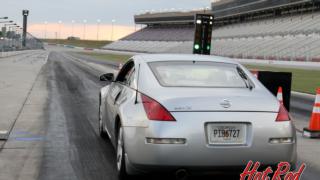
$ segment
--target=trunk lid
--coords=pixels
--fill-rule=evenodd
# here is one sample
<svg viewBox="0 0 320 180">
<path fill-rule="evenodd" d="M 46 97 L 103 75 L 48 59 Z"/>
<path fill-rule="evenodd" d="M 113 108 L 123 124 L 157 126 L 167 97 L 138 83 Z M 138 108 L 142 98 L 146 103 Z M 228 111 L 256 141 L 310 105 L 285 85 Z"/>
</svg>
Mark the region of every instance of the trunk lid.
<svg viewBox="0 0 320 180">
<path fill-rule="evenodd" d="M 245 112 L 279 112 L 279 103 L 275 97 L 266 91 L 256 90 L 249 91 L 251 90 L 244 88 L 164 88 L 160 90 L 151 92 L 149 96 L 153 98 L 165 107 L 168 111 L 173 112 L 212 112 L 216 111 Z"/>
</svg>

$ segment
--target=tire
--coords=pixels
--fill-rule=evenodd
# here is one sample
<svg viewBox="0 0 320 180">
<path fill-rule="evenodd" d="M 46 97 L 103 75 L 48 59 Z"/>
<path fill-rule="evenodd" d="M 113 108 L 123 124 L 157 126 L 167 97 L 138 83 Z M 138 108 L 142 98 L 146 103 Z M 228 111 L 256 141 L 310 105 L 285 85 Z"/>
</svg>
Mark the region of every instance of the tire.
<svg viewBox="0 0 320 180">
<path fill-rule="evenodd" d="M 108 135 L 106 131 L 105 133 L 104 126 L 102 119 L 101 104 L 101 94 L 99 97 L 99 113 L 98 117 L 99 121 L 98 120 L 99 125 L 98 123 L 99 127 L 99 134 L 101 138 L 106 139 L 108 138 Z"/>
<path fill-rule="evenodd" d="M 120 124 L 119 130 L 118 128 L 117 143 L 116 158 L 118 179 L 121 180 L 125 180 L 130 179 L 130 177 L 127 173 L 125 164 L 125 151 L 123 142 L 123 129 Z"/>
</svg>

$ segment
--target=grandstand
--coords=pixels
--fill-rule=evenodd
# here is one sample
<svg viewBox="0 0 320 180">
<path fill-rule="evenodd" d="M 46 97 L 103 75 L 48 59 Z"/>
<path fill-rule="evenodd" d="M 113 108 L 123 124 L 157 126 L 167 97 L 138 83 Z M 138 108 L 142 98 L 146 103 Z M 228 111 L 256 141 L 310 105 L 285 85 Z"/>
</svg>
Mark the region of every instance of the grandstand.
<svg viewBox="0 0 320 180">
<path fill-rule="evenodd" d="M 257 59 L 279 60 L 294 61 L 313 61 L 320 62 L 320 13 L 319 0 L 226 0 L 213 3 L 211 10 L 183 12 L 149 13 L 134 16 L 136 24 L 144 24 L 146 27 L 115 42 L 104 47 L 105 49 L 137 52 L 158 53 L 192 53 L 192 49 L 194 32 L 194 15 L 197 13 L 207 13 L 215 15 L 215 24 L 213 34 L 212 50 L 211 54 L 238 58 Z"/>
</svg>

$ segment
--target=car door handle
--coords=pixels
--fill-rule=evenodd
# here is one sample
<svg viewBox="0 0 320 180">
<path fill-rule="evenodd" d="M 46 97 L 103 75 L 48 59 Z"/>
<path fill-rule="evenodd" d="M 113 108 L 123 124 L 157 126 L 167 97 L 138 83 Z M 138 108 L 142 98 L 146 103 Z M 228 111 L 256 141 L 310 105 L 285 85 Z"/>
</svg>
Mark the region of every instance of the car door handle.
<svg viewBox="0 0 320 180">
<path fill-rule="evenodd" d="M 121 91 L 120 91 L 115 98 L 114 102 L 114 106 L 115 105 L 121 94 Z"/>
</svg>

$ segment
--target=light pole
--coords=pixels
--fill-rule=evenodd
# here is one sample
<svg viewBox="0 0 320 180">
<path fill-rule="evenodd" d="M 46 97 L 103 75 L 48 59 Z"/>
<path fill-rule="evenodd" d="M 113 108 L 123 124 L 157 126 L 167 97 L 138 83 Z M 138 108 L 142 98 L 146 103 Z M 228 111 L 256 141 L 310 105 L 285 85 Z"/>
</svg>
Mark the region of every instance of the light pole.
<svg viewBox="0 0 320 180">
<path fill-rule="evenodd" d="M 17 25 L 13 26 L 11 26 L 12 38 L 11 43 L 11 47 L 17 46 L 16 45 L 16 36 L 17 28 L 21 27 Z"/>
<path fill-rule="evenodd" d="M 14 27 L 18 24 L 14 23 L 11 23 L 13 24 L 5 24 L 5 29 L 8 25 L 8 32 L 10 32 L 6 35 L 9 40 L 8 42 L 8 46 L 10 46 L 10 48 L 13 40 L 13 39 L 12 35 L 13 37 L 12 31 L 12 27 Z"/>
<path fill-rule="evenodd" d="M 13 23 L 13 21 L 0 21 L 0 24 L 5 23 Z M 6 27 L 6 26 L 5 25 L 5 27 Z M 4 35 L 3 34 L 3 36 L 4 36 Z"/>
<path fill-rule="evenodd" d="M 22 41 L 23 29 L 21 26 L 18 30 L 20 35 L 19 36 L 19 41 L 20 49 L 22 45 Z"/>
<path fill-rule="evenodd" d="M 100 26 L 101 20 L 99 18 L 97 21 L 97 42 L 99 39 Z"/>
<path fill-rule="evenodd" d="M 71 32 L 72 36 L 73 38 L 74 36 L 74 26 L 75 20 L 72 20 L 72 34 Z"/>
<path fill-rule="evenodd" d="M 8 40 L 9 38 L 8 45 L 11 49 L 11 47 L 12 42 L 11 44 L 12 40 L 11 36 L 12 38 L 11 27 L 9 24 L 8 28 L 8 32 L 7 36 Z"/>
<path fill-rule="evenodd" d="M 47 39 L 47 26 L 48 22 L 46 20 L 44 23 L 45 28 L 44 26 L 45 29 L 44 30 L 44 39 Z"/>
<path fill-rule="evenodd" d="M 21 35 L 20 39 L 21 39 L 23 31 L 23 28 L 21 26 L 19 29 L 20 37 Z"/>
<path fill-rule="evenodd" d="M 11 20 L 9 24 L 4 24 L 5 29 L 8 27 L 6 26 L 18 25 L 15 23 L 11 23 L 14 21 L 12 21 Z M 7 31 L 7 30 L 6 29 L 6 31 Z"/>
<path fill-rule="evenodd" d="M 86 36 L 86 25 L 87 21 L 85 18 L 83 21 L 83 40 L 85 40 Z"/>
<path fill-rule="evenodd" d="M 20 26 L 16 26 L 15 31 L 15 43 L 16 47 L 18 47 L 17 42 L 19 42 L 20 36 L 19 30 L 21 27 Z"/>
<path fill-rule="evenodd" d="M 114 19 L 113 18 L 111 22 L 112 22 L 111 36 L 111 41 L 113 41 L 114 25 L 114 23 L 117 21 Z"/>
<path fill-rule="evenodd" d="M 59 34 L 58 38 L 61 39 L 61 27 L 62 21 L 60 20 L 58 21 L 59 25 Z"/>
<path fill-rule="evenodd" d="M 22 43 L 21 45 L 22 41 L 21 42 L 22 38 L 22 33 L 23 29 L 20 25 L 18 29 L 17 27 L 17 40 L 19 44 L 20 49 L 21 47 Z"/>
</svg>

